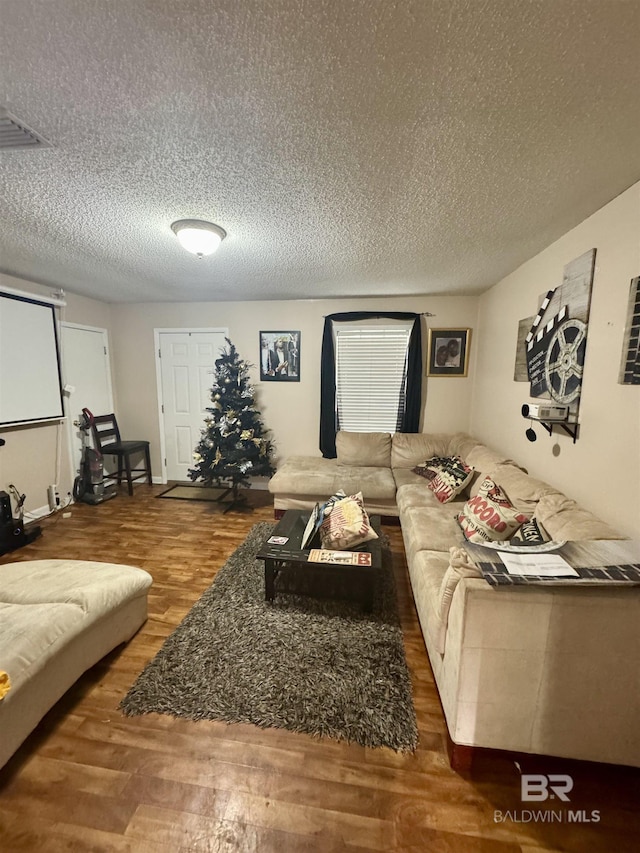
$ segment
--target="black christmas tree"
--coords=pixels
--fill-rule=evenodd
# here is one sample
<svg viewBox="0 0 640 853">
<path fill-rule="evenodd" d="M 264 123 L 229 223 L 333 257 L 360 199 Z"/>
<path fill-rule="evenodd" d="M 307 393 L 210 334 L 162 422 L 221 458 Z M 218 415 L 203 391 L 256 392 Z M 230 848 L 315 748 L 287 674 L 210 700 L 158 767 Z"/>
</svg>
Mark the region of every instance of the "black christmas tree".
<svg viewBox="0 0 640 853">
<path fill-rule="evenodd" d="M 225 338 L 227 346 L 221 350 L 221 355 L 215 362 L 215 380 L 211 393 L 211 406 L 206 409 L 205 426 L 201 431 L 201 439 L 194 452 L 195 467 L 188 472 L 191 480 L 202 480 L 206 486 L 225 486 L 232 494 L 232 507 L 243 502 L 238 493 L 238 487 L 249 488 L 251 476 L 269 476 L 275 472 L 271 459 L 273 451 L 273 444 L 265 435 L 266 431 L 259 412 L 254 405 L 254 391 L 248 379 L 250 364 L 241 359 L 229 338 Z"/>
</svg>

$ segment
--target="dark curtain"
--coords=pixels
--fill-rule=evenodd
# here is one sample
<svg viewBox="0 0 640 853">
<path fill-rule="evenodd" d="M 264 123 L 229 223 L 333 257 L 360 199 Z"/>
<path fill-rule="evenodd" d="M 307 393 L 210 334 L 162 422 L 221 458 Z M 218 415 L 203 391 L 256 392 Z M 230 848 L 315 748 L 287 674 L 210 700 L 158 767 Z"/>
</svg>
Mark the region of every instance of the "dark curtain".
<svg viewBox="0 0 640 853">
<path fill-rule="evenodd" d="M 421 330 L 420 315 L 410 312 L 379 313 L 375 312 L 344 312 L 326 316 L 323 334 L 321 358 L 320 444 L 320 449 L 324 458 L 336 458 L 336 447 L 335 443 L 337 428 L 335 368 L 335 358 L 332 322 L 346 322 L 377 318 L 400 320 L 414 319 L 408 347 L 406 387 L 405 399 L 399 402 L 399 413 L 398 432 L 418 432 L 421 406 L 422 360 Z"/>
</svg>

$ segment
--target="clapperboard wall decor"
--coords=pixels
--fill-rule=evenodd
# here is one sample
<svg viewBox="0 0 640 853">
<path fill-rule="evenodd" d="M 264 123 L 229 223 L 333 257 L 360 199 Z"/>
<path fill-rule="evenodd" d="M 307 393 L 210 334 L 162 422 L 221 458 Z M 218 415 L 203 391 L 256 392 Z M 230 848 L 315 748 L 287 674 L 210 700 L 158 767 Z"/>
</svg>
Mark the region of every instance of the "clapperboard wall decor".
<svg viewBox="0 0 640 853">
<path fill-rule="evenodd" d="M 640 385 L 640 276 L 633 278 L 631 283 L 624 342 L 623 347 L 619 383 L 629 385 Z"/>
<path fill-rule="evenodd" d="M 569 421 L 577 423 L 584 366 L 591 295 L 595 265 L 596 249 L 591 249 L 565 266 L 562 283 L 545 293 L 535 317 L 520 320 L 514 377 L 515 381 L 528 381 L 530 385 L 530 396 L 534 398 L 544 398 L 569 407 Z"/>
</svg>

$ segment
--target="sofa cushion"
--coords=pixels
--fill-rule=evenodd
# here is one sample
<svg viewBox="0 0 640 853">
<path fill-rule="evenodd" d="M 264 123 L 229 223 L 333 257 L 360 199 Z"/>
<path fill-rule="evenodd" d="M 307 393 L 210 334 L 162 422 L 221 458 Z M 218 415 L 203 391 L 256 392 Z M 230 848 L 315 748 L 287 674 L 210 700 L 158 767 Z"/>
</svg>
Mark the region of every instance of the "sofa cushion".
<svg viewBox="0 0 640 853">
<path fill-rule="evenodd" d="M 286 459 L 269 481 L 268 488 L 272 494 L 307 494 L 311 492 L 315 495 L 328 497 L 336 492 L 340 486 L 336 486 L 337 464 L 336 459 L 326 459 L 321 457 L 301 456 L 291 456 Z"/>
<path fill-rule="evenodd" d="M 449 445 L 452 437 L 448 434 L 399 433 L 395 433 L 392 440 L 391 457 L 391 468 L 406 468 L 411 469 L 432 457 L 449 455 Z"/>
<path fill-rule="evenodd" d="M 347 495 L 362 492 L 364 498 L 380 499 L 393 501 L 396 493 L 395 481 L 390 468 L 355 467 L 339 466 L 336 473 L 337 478 L 335 487 L 330 493 L 334 493 L 342 489 Z"/>
<path fill-rule="evenodd" d="M 427 641 L 430 657 L 433 649 L 444 648 L 444 633 L 442 624 L 439 618 L 439 593 L 444 577 L 449 565 L 449 553 L 427 550 L 420 550 L 409 564 L 409 572 L 414 599 L 421 627 Z M 437 665 L 438 661 L 432 659 L 432 665 Z"/>
<path fill-rule="evenodd" d="M 370 433 L 361 433 L 342 431 L 338 431 L 336 438 L 336 450 L 338 463 L 345 466 L 372 467 L 391 467 L 391 435 L 387 433 L 374 432 Z"/>
<path fill-rule="evenodd" d="M 410 472 L 406 469 L 396 469 L 394 476 L 398 477 L 399 472 L 404 471 L 413 478 L 413 482 L 401 482 L 398 486 L 396 497 L 398 508 L 401 513 L 411 506 L 436 507 L 440 505 L 433 492 L 429 489 L 425 480 Z"/>
<path fill-rule="evenodd" d="M 396 490 L 395 480 L 390 468 L 347 466 L 339 464 L 337 460 L 318 457 L 293 456 L 287 459 L 270 480 L 268 486 L 270 493 L 278 495 L 313 495 L 322 501 L 341 490 L 346 494 L 362 492 L 366 503 L 367 499 L 394 501 Z"/>
<path fill-rule="evenodd" d="M 514 462 L 506 457 L 502 454 L 478 443 L 464 458 L 466 463 L 476 471 L 469 487 L 469 493 L 472 497 L 477 494 L 481 484 L 486 476 L 493 476 L 493 473 L 498 466 L 507 464 L 511 464 L 515 466 Z"/>
<path fill-rule="evenodd" d="M 521 512 L 514 507 L 505 493 L 490 477 L 486 477 L 479 490 L 478 494 L 465 503 L 461 512 L 456 518 L 466 539 L 471 542 L 482 543 L 488 541 L 503 541 L 510 538 L 523 523 L 531 517 Z"/>
<path fill-rule="evenodd" d="M 558 492 L 555 492 L 542 496 L 535 510 L 535 517 L 545 528 L 553 540 L 560 541 L 564 540 L 605 539 L 621 539 L 626 538 L 617 531 L 588 511 L 582 508 L 573 500 Z"/>
<path fill-rule="evenodd" d="M 519 510 L 533 515 L 537 504 L 543 496 L 557 492 L 555 488 L 546 483 L 531 476 L 515 465 L 507 463 L 496 466 L 493 470 L 491 477 L 509 497 L 510 502 Z"/>
<path fill-rule="evenodd" d="M 471 463 L 468 462 L 468 458 L 479 444 L 477 439 L 473 438 L 466 433 L 455 433 L 450 438 L 448 450 L 448 455 L 458 456 L 465 460 L 472 468 Z"/>
<path fill-rule="evenodd" d="M 67 605 L 78 610 L 81 615 L 88 615 L 93 619 L 101 618 L 123 601 L 145 593 L 153 580 L 146 571 L 133 566 L 99 562 L 61 559 L 57 560 L 46 559 L 12 563 L 4 565 L 0 574 L 0 603 L 32 606 Z"/>
<path fill-rule="evenodd" d="M 418 486 L 425 491 L 430 493 L 426 484 L 424 478 L 414 473 L 412 469 L 404 468 L 396 468 L 392 470 L 398 490 L 405 485 L 413 485 Z"/>
<path fill-rule="evenodd" d="M 451 509 L 450 505 L 444 506 L 436 502 L 436 506 L 431 507 L 423 506 L 412 506 L 401 513 L 401 523 L 405 548 L 408 560 L 412 559 L 415 554 L 422 550 L 448 552 L 450 547 L 455 544 L 462 545 L 464 540 Z"/>
</svg>

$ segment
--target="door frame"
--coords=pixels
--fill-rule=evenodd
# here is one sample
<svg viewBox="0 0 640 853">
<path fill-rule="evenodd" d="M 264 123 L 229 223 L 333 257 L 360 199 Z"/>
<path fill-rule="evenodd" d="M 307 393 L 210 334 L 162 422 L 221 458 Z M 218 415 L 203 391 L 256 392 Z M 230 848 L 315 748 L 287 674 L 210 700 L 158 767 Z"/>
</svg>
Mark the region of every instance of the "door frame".
<svg viewBox="0 0 640 853">
<path fill-rule="evenodd" d="M 90 332 L 101 333 L 108 367 L 107 374 L 107 390 L 110 403 L 110 411 L 114 411 L 114 402 L 111 357 L 109 342 L 109 334 L 106 328 L 92 326 L 88 324 L 60 321 L 60 328 L 61 337 L 60 346 L 61 359 L 62 363 L 63 386 L 68 385 L 68 378 L 64 361 L 64 346 L 62 338 L 64 334 L 64 329 L 68 328 Z M 74 434 L 77 430 L 74 419 L 78 415 L 71 412 L 71 402 L 69 393 L 63 393 L 63 405 L 67 423 L 67 435 L 69 463 L 72 485 L 77 475 L 77 471 L 74 464 L 74 453 L 75 449 Z"/>
<path fill-rule="evenodd" d="M 166 446 L 165 433 L 165 423 L 163 407 L 162 380 L 162 360 L 160 354 L 161 334 L 194 334 L 198 333 L 211 334 L 223 334 L 226 338 L 230 335 L 227 327 L 189 328 L 154 328 L 154 342 L 156 373 L 156 380 L 158 415 L 160 439 L 161 469 L 161 484 L 167 484 Z"/>
</svg>

